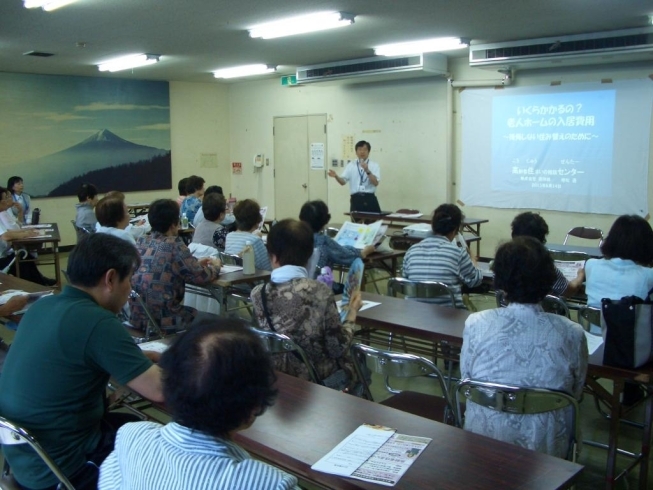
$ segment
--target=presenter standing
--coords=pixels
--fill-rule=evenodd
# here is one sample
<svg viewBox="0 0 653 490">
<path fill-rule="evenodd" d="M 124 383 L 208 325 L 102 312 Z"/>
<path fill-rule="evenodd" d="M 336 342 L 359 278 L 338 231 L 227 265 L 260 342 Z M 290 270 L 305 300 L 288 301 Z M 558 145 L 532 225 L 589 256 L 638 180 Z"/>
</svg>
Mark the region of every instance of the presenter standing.
<svg viewBox="0 0 653 490">
<path fill-rule="evenodd" d="M 370 143 L 362 140 L 356 143 L 355 148 L 357 158 L 356 162 L 349 162 L 339 177 L 334 170 L 329 170 L 328 175 L 334 178 L 340 185 L 344 185 L 349 181 L 350 192 L 351 196 L 350 203 L 350 211 L 381 213 L 381 210 L 375 192 L 380 180 L 380 168 L 377 163 L 369 160 L 369 154 L 371 150 Z"/>
</svg>

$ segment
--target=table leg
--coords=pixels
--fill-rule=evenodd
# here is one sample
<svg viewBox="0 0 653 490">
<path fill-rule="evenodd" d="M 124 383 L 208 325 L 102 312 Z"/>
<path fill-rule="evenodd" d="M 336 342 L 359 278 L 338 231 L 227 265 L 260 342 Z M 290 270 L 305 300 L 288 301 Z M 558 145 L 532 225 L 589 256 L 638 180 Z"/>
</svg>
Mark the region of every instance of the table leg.
<svg viewBox="0 0 653 490">
<path fill-rule="evenodd" d="M 650 449 L 652 429 L 651 426 L 653 422 L 653 395 L 649 395 L 646 401 L 645 408 L 644 426 L 643 431 L 641 453 L 642 458 L 640 463 L 639 478 L 639 486 L 640 490 L 646 490 L 648 487 L 648 469 Z"/>
<path fill-rule="evenodd" d="M 606 490 L 612 490 L 615 485 L 615 478 L 616 464 L 620 418 L 620 412 L 621 406 L 620 399 L 624 389 L 624 379 L 614 379 L 612 394 L 610 401 L 610 410 L 611 414 L 608 446 L 608 455 L 606 469 Z"/>
<path fill-rule="evenodd" d="M 61 277 L 60 265 L 59 256 L 59 250 L 58 243 L 53 242 L 53 250 L 55 270 L 55 278 L 57 282 L 57 286 L 60 290 L 62 288 Z"/>
</svg>

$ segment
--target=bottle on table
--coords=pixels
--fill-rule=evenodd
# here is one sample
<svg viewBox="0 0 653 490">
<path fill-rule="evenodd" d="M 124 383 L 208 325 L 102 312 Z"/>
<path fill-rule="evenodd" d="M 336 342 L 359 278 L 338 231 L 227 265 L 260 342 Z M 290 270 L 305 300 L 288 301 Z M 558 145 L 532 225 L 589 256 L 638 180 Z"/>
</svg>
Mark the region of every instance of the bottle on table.
<svg viewBox="0 0 653 490">
<path fill-rule="evenodd" d="M 181 229 L 185 230 L 188 229 L 189 225 L 189 221 L 187 216 L 186 213 L 183 213 L 181 219 Z"/>
<path fill-rule="evenodd" d="M 251 241 L 247 241 L 242 253 L 243 269 L 243 274 L 246 274 L 250 275 L 255 273 L 255 259 L 253 247 Z"/>
</svg>

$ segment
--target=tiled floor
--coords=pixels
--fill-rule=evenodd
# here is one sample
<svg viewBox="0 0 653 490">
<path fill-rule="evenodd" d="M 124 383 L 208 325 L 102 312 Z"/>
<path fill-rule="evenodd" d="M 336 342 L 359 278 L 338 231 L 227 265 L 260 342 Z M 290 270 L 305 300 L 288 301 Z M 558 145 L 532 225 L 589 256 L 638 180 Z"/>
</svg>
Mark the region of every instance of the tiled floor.
<svg viewBox="0 0 653 490">
<path fill-rule="evenodd" d="M 578 462 L 586 467 L 575 487 L 579 490 L 591 490 L 604 488 L 604 477 L 607 454 L 605 450 L 584 445 Z M 607 442 L 608 428 L 608 421 L 601 416 L 595 408 L 593 398 L 586 395 L 580 405 L 581 413 L 581 423 L 583 438 L 603 442 Z M 636 450 L 641 436 L 641 430 L 635 428 L 622 425 L 620 447 L 630 450 Z M 432 380 L 415 380 L 398 386 L 434 393 L 438 392 Z M 494 297 L 484 296 L 473 296 L 472 300 L 477 309 L 481 310 L 495 307 Z M 375 375 L 373 379 L 372 390 L 376 401 L 380 401 L 387 395 L 383 387 L 383 380 Z M 638 469 L 635 469 L 626 481 L 622 481 L 617 485 L 617 489 L 637 488 Z M 619 456 L 618 469 L 621 470 L 627 466 L 629 459 Z M 50 266 L 41 268 L 43 274 L 54 277 L 54 269 Z M 643 410 L 640 406 L 633 414 L 634 420 L 641 420 L 643 416 Z M 12 334 L 0 326 L 0 336 L 12 339 Z M 62 254 L 61 266 L 64 270 L 67 263 L 67 254 Z M 0 363 L 4 358 L 4 352 L 0 349 Z M 648 488 L 653 489 L 653 481 L 650 480 Z M 370 285 L 369 292 L 375 292 Z M 653 455 L 649 460 L 653 464 Z M 383 290 L 382 282 L 378 285 Z M 312 488 L 308 484 L 305 488 Z"/>
</svg>

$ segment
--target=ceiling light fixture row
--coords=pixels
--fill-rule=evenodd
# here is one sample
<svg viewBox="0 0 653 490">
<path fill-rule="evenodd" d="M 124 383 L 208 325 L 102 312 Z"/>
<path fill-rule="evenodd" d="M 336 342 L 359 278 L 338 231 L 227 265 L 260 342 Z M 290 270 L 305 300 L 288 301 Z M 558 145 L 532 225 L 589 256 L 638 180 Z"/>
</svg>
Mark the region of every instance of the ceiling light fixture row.
<svg viewBox="0 0 653 490">
<path fill-rule="evenodd" d="M 37 8 L 41 7 L 44 11 L 51 11 L 75 2 L 78 0 L 24 0 L 24 8 Z"/>
</svg>

